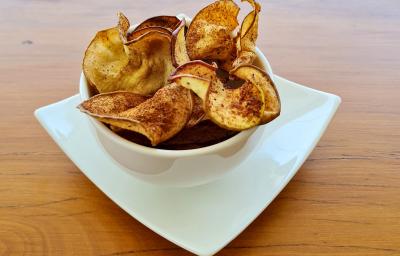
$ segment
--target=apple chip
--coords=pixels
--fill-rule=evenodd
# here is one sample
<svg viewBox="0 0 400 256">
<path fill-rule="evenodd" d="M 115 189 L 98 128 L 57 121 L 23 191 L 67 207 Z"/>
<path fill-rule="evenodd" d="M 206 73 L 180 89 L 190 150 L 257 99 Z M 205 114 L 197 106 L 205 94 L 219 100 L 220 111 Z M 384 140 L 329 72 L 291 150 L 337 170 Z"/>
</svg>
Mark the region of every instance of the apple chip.
<svg viewBox="0 0 400 256">
<path fill-rule="evenodd" d="M 195 126 L 201 122 L 207 119 L 206 115 L 204 111 L 204 107 L 203 100 L 192 92 L 192 101 L 193 99 L 192 108 L 192 112 L 190 117 L 186 125 L 186 128 L 190 128 Z"/>
<path fill-rule="evenodd" d="M 136 107 L 127 110 L 116 114 L 105 114 L 101 115 L 92 113 L 88 111 L 86 113 L 95 117 L 99 120 L 110 125 L 139 133 L 147 137 L 153 146 L 154 146 L 172 137 L 180 131 L 185 126 L 192 111 L 192 100 L 190 90 L 174 84 L 169 84 L 157 91 L 152 98 L 147 100 Z"/>
<path fill-rule="evenodd" d="M 280 98 L 277 90 L 275 85 L 270 77 L 266 72 L 262 70 L 257 67 L 250 65 L 243 65 L 233 70 L 232 74 L 236 76 L 241 79 L 254 84 L 261 89 L 264 95 L 265 103 L 265 108 L 264 113 L 261 120 L 261 124 L 267 123 L 271 121 L 280 115 L 281 107 Z"/>
<path fill-rule="evenodd" d="M 190 75 L 179 75 L 171 78 L 171 80 L 181 86 L 191 90 L 202 100 L 204 101 L 210 84 L 210 80 L 201 77 Z"/>
<path fill-rule="evenodd" d="M 101 93 L 123 90 L 143 95 L 153 94 L 166 83 L 170 73 L 174 70 L 171 59 L 170 48 L 171 35 L 156 30 L 152 30 L 130 41 L 127 40 L 127 30 L 129 26 L 129 22 L 123 14 L 120 14 L 118 27 L 98 32 L 86 50 L 83 62 L 83 70 L 86 77 L 90 84 L 94 86 Z"/>
<path fill-rule="evenodd" d="M 191 60 L 201 59 L 216 60 L 223 60 L 227 59 L 235 45 L 232 37 L 232 33 L 238 25 L 237 16 L 239 12 L 239 8 L 232 0 L 219 0 L 202 9 L 194 18 L 189 26 L 186 38 L 186 42 L 188 54 Z"/>
<path fill-rule="evenodd" d="M 186 24 L 184 19 L 183 19 L 180 24 L 178 28 L 172 33 L 171 49 L 172 61 L 174 66 L 177 67 L 186 63 L 190 61 L 189 54 L 188 56 L 186 45 L 185 34 Z"/>
<path fill-rule="evenodd" d="M 169 79 L 184 87 L 192 90 L 196 94 L 192 96 L 194 100 L 193 111 L 192 116 L 188 122 L 187 127 L 191 127 L 203 121 L 208 119 L 204 111 L 204 102 L 205 98 L 209 85 L 209 81 L 215 77 L 217 68 L 215 64 L 211 65 L 202 61 L 190 61 L 178 67 Z M 199 79 L 190 79 L 190 77 L 195 78 Z"/>
<path fill-rule="evenodd" d="M 80 104 L 78 107 L 82 112 L 89 113 L 94 116 L 114 115 L 135 107 L 142 103 L 148 99 L 148 97 L 133 93 L 129 92 L 122 91 L 113 92 L 100 94 L 94 96 Z"/>
<path fill-rule="evenodd" d="M 180 20 L 175 16 L 158 16 L 147 19 L 143 22 L 137 26 L 133 31 L 137 31 L 144 28 L 153 27 L 162 27 L 170 31 L 171 32 L 175 30 L 179 25 L 180 24 Z"/>
<path fill-rule="evenodd" d="M 170 79 L 171 79 L 175 76 L 186 75 L 190 75 L 199 77 L 210 80 L 215 77 L 215 72 L 217 69 L 217 65 L 214 63 L 211 65 L 203 61 L 199 60 L 195 60 L 186 63 L 178 67 L 173 74 L 172 74 Z"/>
<path fill-rule="evenodd" d="M 259 12 L 261 11 L 261 7 L 258 3 L 253 0 L 243 0 L 249 2 L 253 6 L 253 10 L 245 17 L 243 21 L 239 32 L 236 39 L 236 46 L 237 56 L 232 66 L 235 67 L 239 66 L 243 64 L 252 64 L 256 57 L 255 50 L 256 46 L 256 42 L 258 35 L 258 30 Z"/>
<path fill-rule="evenodd" d="M 155 31 L 166 34 L 167 36 L 171 35 L 170 31 L 168 29 L 161 27 L 148 27 L 129 33 L 127 31 L 126 38 L 126 42 L 124 42 L 124 43 L 136 40 L 142 36 L 150 32 L 154 32 Z"/>
<path fill-rule="evenodd" d="M 232 89 L 225 87 L 223 83 L 217 79 L 211 81 L 207 94 L 205 105 L 208 117 L 215 123 L 221 127 L 229 130 L 238 131 L 245 130 L 256 126 L 260 123 L 262 115 L 264 112 L 264 96 L 262 91 L 252 83 L 246 81 L 240 87 Z"/>
</svg>

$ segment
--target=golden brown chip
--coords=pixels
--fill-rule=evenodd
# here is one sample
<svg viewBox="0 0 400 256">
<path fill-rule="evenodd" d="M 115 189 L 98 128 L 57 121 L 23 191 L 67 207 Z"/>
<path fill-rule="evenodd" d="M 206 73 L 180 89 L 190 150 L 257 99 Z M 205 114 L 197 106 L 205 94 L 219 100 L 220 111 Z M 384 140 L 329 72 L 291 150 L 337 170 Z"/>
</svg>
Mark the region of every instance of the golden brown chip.
<svg viewBox="0 0 400 256">
<path fill-rule="evenodd" d="M 178 67 L 172 75 L 171 73 L 170 79 L 173 79 L 173 77 L 184 75 L 189 75 L 196 76 L 201 78 L 210 80 L 214 78 L 215 76 L 215 72 L 217 68 L 216 64 L 214 63 L 211 65 L 203 61 L 199 60 L 195 60 L 186 63 Z"/>
<path fill-rule="evenodd" d="M 171 49 L 172 61 L 174 66 L 177 67 L 186 63 L 190 61 L 190 59 L 188 55 L 186 45 L 185 34 L 186 24 L 184 19 L 183 19 L 176 30 L 172 33 Z"/>
<path fill-rule="evenodd" d="M 117 17 L 118 15 L 118 23 L 117 27 L 119 30 L 121 39 L 122 38 L 126 38 L 128 31 L 130 27 L 130 23 L 128 18 L 121 12 L 118 12 Z"/>
<path fill-rule="evenodd" d="M 117 114 L 109 114 L 99 115 L 88 112 L 87 113 L 95 117 L 102 122 L 124 129 L 136 132 L 145 136 L 150 140 L 152 145 L 154 146 L 172 137 L 180 131 L 186 124 L 192 111 L 192 100 L 190 90 L 174 84 L 169 84 L 156 92 L 153 97 L 147 100 L 136 107 L 127 110 Z"/>
<path fill-rule="evenodd" d="M 177 68 L 174 74 L 170 79 L 180 85 L 191 90 L 203 100 L 206 116 L 222 128 L 238 131 L 248 129 L 259 124 L 263 116 L 265 107 L 263 85 L 258 83 L 269 81 L 256 81 L 249 79 L 242 74 L 243 69 L 238 73 L 235 80 L 229 80 L 229 72 L 224 72 L 213 66 L 200 61 L 192 61 Z M 260 71 L 255 69 L 246 72 L 250 75 Z"/>
<path fill-rule="evenodd" d="M 256 42 L 258 35 L 258 30 L 259 12 L 262 10 L 259 4 L 253 0 L 244 0 L 250 3 L 253 7 L 253 11 L 250 12 L 245 18 L 242 23 L 240 30 L 236 39 L 236 45 L 237 57 L 233 63 L 233 68 L 244 64 L 252 64 L 256 57 L 255 50 L 256 46 Z"/>
<path fill-rule="evenodd" d="M 129 42 L 125 45 L 125 49 L 130 61 L 130 65 L 128 65 L 124 71 L 130 73 L 130 76 L 125 77 L 124 82 L 135 86 L 130 90 L 143 95 L 148 95 L 153 93 L 166 84 L 169 76 L 174 70 L 172 63 L 170 51 L 170 36 L 156 31 L 152 31 L 147 33 L 135 40 Z"/>
<path fill-rule="evenodd" d="M 82 112 L 89 113 L 94 116 L 95 115 L 101 116 L 108 115 L 114 115 L 135 107 L 142 103 L 148 99 L 148 97 L 129 92 L 122 91 L 113 92 L 100 94 L 94 96 L 80 104 L 78 107 Z"/>
<path fill-rule="evenodd" d="M 267 123 L 271 121 L 280 115 L 281 107 L 280 99 L 279 94 L 273 81 L 267 73 L 259 68 L 251 65 L 243 65 L 233 70 L 232 74 L 236 76 L 241 79 L 245 80 L 256 85 L 263 91 L 265 102 L 265 108 L 264 113 L 261 120 L 261 124 Z"/>
<path fill-rule="evenodd" d="M 192 127 L 201 122 L 208 119 L 207 115 L 204 111 L 204 101 L 209 84 L 209 80 L 213 79 L 216 75 L 215 72 L 217 68 L 215 64 L 211 65 L 202 61 L 197 60 L 188 62 L 178 67 L 175 72 L 171 75 L 170 80 L 171 80 L 184 87 L 192 90 L 196 94 L 192 96 L 194 100 L 193 107 L 193 112 L 191 117 L 188 122 L 187 127 Z M 190 77 L 200 78 L 200 81 L 196 79 L 194 80 L 190 79 Z"/>
<path fill-rule="evenodd" d="M 247 81 L 239 87 L 233 89 L 225 87 L 221 81 L 217 79 L 211 81 L 207 94 L 205 104 L 205 110 L 208 117 L 215 123 L 221 127 L 229 130 L 238 131 L 245 130 L 256 126 L 260 123 L 262 115 L 264 112 L 264 96 L 262 91 L 255 85 Z"/>
<path fill-rule="evenodd" d="M 171 32 L 175 30 L 179 25 L 180 21 L 176 16 L 158 16 L 147 19 L 143 22 L 137 26 L 134 30 L 135 31 L 145 28 L 152 27 L 162 27 L 167 29 Z"/>
<path fill-rule="evenodd" d="M 239 8 L 232 0 L 219 0 L 202 9 L 193 19 L 189 27 L 186 37 L 187 50 L 191 60 L 201 59 L 220 60 L 226 60 L 234 47 L 234 41 L 231 35 L 232 33 L 238 25 L 237 16 L 239 12 Z"/>
<path fill-rule="evenodd" d="M 100 93 L 116 91 L 120 90 L 133 92 L 143 95 L 148 95 L 153 93 L 166 84 L 169 75 L 174 69 L 171 59 L 170 48 L 171 35 L 156 30 L 150 31 L 129 42 L 126 37 L 129 22 L 123 14 L 119 14 L 119 23 L 117 27 L 98 32 L 85 52 L 85 56 L 83 62 L 83 70 L 86 77 L 90 84 L 94 85 Z"/>
<path fill-rule="evenodd" d="M 147 27 L 139 30 L 134 31 L 131 33 L 127 33 L 126 37 L 126 41 L 129 42 L 135 40 L 137 40 L 142 36 L 150 32 L 154 32 L 155 31 L 166 34 L 167 36 L 171 35 L 170 31 L 168 29 L 161 27 Z"/>
</svg>

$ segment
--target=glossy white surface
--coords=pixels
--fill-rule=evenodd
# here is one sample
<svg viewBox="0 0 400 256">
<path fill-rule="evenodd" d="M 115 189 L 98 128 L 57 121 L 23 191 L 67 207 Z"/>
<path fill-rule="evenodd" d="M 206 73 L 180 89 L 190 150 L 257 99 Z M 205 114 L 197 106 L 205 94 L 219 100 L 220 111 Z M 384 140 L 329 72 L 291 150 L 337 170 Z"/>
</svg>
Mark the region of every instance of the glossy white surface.
<svg viewBox="0 0 400 256">
<path fill-rule="evenodd" d="M 281 95 L 282 105 L 282 114 L 277 120 L 257 130 L 245 146 L 252 150 L 251 154 L 220 180 L 205 185 L 188 188 L 167 188 L 148 184 L 137 179 L 128 173 L 128 170 L 118 164 L 104 151 L 90 127 L 87 118 L 75 108 L 81 101 L 77 95 L 57 103 L 38 109 L 35 114 L 39 121 L 60 147 L 87 177 L 118 205 L 132 216 L 157 233 L 178 245 L 194 253 L 201 255 L 211 255 L 217 252 L 244 230 L 269 204 L 292 178 L 316 145 L 326 128 L 340 103 L 340 98 L 334 95 L 321 92 L 290 82 L 275 75 L 275 81 Z M 203 162 L 200 167 L 206 169 L 208 163 Z"/>
</svg>

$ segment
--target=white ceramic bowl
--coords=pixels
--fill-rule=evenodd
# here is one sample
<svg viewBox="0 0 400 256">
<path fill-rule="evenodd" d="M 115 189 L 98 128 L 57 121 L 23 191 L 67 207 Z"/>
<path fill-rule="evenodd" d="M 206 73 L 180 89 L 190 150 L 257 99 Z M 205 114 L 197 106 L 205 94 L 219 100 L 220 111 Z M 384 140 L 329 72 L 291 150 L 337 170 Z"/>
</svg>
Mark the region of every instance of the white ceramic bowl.
<svg viewBox="0 0 400 256">
<path fill-rule="evenodd" d="M 144 146 L 131 142 L 121 137 L 113 132 L 102 123 L 93 118 L 88 116 L 90 122 L 96 133 L 100 143 L 111 156 L 118 163 L 129 173 L 144 181 L 158 185 L 171 186 L 192 186 L 204 184 L 218 179 L 238 165 L 247 157 L 251 150 L 246 144 L 250 136 L 255 132 L 257 128 L 250 129 L 242 132 L 222 142 L 202 148 L 186 150 L 171 150 L 157 149 Z M 80 95 L 82 100 L 86 100 L 91 97 L 87 81 L 82 72 L 80 82 Z M 258 56 L 257 65 L 268 72 L 273 79 L 271 68 L 266 58 L 257 47 L 256 52 Z M 187 17 L 180 15 L 182 17 L 190 21 Z"/>
</svg>

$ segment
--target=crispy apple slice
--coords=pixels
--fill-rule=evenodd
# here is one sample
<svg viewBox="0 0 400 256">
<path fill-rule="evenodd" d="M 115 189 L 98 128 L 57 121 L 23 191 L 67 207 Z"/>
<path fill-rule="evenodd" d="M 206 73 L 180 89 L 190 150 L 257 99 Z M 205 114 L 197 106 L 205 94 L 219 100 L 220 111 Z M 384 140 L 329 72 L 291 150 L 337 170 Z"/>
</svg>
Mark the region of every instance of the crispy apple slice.
<svg viewBox="0 0 400 256">
<path fill-rule="evenodd" d="M 134 30 L 135 31 L 145 28 L 152 27 L 162 27 L 167 29 L 171 32 L 175 30 L 180 23 L 180 20 L 175 16 L 158 16 L 147 19 L 143 22 L 137 26 Z"/>
<path fill-rule="evenodd" d="M 247 81 L 239 87 L 234 89 L 226 88 L 223 83 L 216 79 L 211 82 L 207 94 L 205 104 L 205 109 L 208 116 L 213 122 L 223 128 L 234 131 L 240 131 L 248 129 L 258 125 L 264 112 L 264 96 L 262 91 L 255 85 Z"/>
<path fill-rule="evenodd" d="M 273 81 L 267 73 L 257 67 L 250 65 L 241 65 L 231 73 L 241 79 L 254 84 L 261 89 L 264 95 L 265 101 L 265 109 L 261 120 L 261 124 L 267 123 L 273 120 L 280 115 L 281 107 L 280 99 L 279 94 L 275 85 Z"/>
<path fill-rule="evenodd" d="M 186 125 L 186 128 L 190 128 L 195 126 L 203 121 L 207 120 L 208 119 L 204 110 L 204 103 L 202 99 L 195 94 L 196 93 L 191 92 L 192 94 L 192 101 L 193 99 L 192 108 L 192 112 L 190 117 Z"/>
<path fill-rule="evenodd" d="M 127 33 L 126 38 L 126 42 L 123 43 L 126 43 L 135 40 L 137 40 L 142 36 L 150 32 L 154 32 L 155 31 L 166 34 L 168 36 L 172 35 L 170 31 L 168 29 L 161 27 L 148 27 L 135 31 L 134 31 L 131 33 Z"/>
<path fill-rule="evenodd" d="M 237 16 L 239 12 L 239 8 L 232 0 L 218 0 L 199 11 L 190 24 L 186 37 L 186 43 L 188 54 L 191 60 L 201 59 L 218 60 L 226 60 L 234 47 L 234 41 L 232 37 L 232 33 L 238 25 Z"/>
<path fill-rule="evenodd" d="M 210 83 L 210 80 L 201 77 L 190 75 L 178 75 L 170 78 L 170 81 L 172 81 L 181 86 L 191 90 L 201 99 L 204 101 L 206 97 L 207 91 L 209 87 Z"/>
<path fill-rule="evenodd" d="M 179 132 L 186 124 L 192 111 L 192 100 L 190 90 L 174 84 L 169 84 L 156 92 L 153 97 L 149 99 L 137 106 L 116 114 L 112 113 L 100 114 L 89 111 L 84 112 L 96 118 L 100 121 L 113 126 L 139 133 L 147 137 L 153 146 L 169 139 Z"/>
<path fill-rule="evenodd" d="M 135 107 L 142 103 L 148 99 L 148 97 L 133 93 L 124 91 L 113 92 L 100 94 L 96 95 L 85 101 L 81 103 L 78 107 L 82 112 L 89 113 L 94 116 L 95 115 L 101 116 L 106 115 L 114 115 Z"/>
<path fill-rule="evenodd" d="M 86 77 L 90 84 L 94 86 L 101 93 L 123 90 L 143 95 L 150 95 L 166 84 L 169 75 L 174 69 L 171 58 L 170 49 L 171 35 L 156 30 L 148 32 L 131 41 L 127 40 L 127 30 L 129 26 L 129 22 L 123 14 L 119 14 L 119 22 L 117 27 L 98 32 L 86 50 L 83 62 L 83 70 Z"/>
<path fill-rule="evenodd" d="M 195 60 L 186 63 L 178 67 L 175 71 L 171 76 L 172 77 L 182 75 L 190 75 L 199 77 L 210 80 L 214 78 L 215 76 L 215 72 L 217 68 L 216 64 L 214 63 L 211 65 L 203 61 L 199 60 Z"/>
<path fill-rule="evenodd" d="M 253 7 L 253 11 L 252 11 L 245 17 L 243 21 L 239 32 L 236 38 L 236 46 L 237 56 L 232 65 L 233 69 L 234 68 L 241 65 L 248 64 L 252 64 L 256 58 L 255 50 L 256 46 L 256 42 L 258 35 L 258 28 L 259 14 L 261 10 L 261 6 L 253 0 L 244 0 L 250 3 Z"/>
<path fill-rule="evenodd" d="M 178 75 L 169 79 L 180 85 L 191 90 L 203 100 L 206 114 L 211 120 L 222 128 L 234 131 L 239 131 L 251 128 L 259 124 L 264 112 L 264 93 L 258 86 L 248 81 L 243 81 L 243 83 L 239 83 L 239 87 L 235 88 L 230 88 L 222 83 L 218 78 L 215 71 L 208 69 L 208 72 L 213 73 L 209 75 L 213 79 L 209 80 L 201 77 L 190 75 Z M 226 85 L 241 81 L 237 80 L 235 81 L 229 81 Z"/>
<path fill-rule="evenodd" d="M 192 89 L 193 92 L 197 92 L 193 96 L 193 112 L 191 118 L 188 122 L 187 127 L 191 127 L 203 121 L 208 119 L 208 118 L 204 111 L 204 101 L 206 92 L 208 88 L 207 82 L 203 81 L 199 81 L 193 85 L 186 84 L 184 80 L 189 80 L 181 77 L 192 77 L 192 76 L 204 79 L 209 80 L 213 79 L 216 75 L 215 71 L 217 70 L 216 64 L 211 65 L 202 61 L 192 61 L 182 65 L 177 68 L 170 78 L 170 79 L 187 88 Z M 190 80 L 188 83 L 191 84 Z"/>
<path fill-rule="evenodd" d="M 177 67 L 186 63 L 190 61 L 189 54 L 188 56 L 186 45 L 185 34 L 186 24 L 184 19 L 183 19 L 180 24 L 178 28 L 172 33 L 171 48 L 172 62 L 175 67 Z"/>
</svg>

